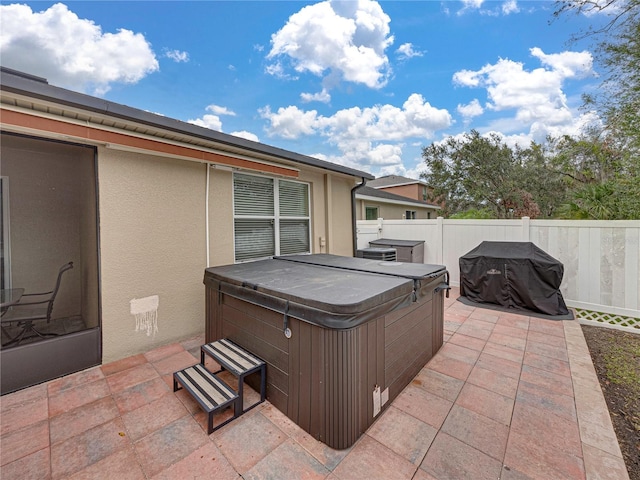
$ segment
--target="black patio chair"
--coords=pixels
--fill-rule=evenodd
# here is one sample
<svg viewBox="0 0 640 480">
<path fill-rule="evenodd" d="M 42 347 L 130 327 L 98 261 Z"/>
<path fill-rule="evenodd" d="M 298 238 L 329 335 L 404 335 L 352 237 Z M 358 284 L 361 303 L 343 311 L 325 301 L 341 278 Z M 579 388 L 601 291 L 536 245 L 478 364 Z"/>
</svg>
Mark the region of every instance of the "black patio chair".
<svg viewBox="0 0 640 480">
<path fill-rule="evenodd" d="M 24 340 L 37 336 L 41 338 L 60 335 L 56 333 L 46 333 L 38 331 L 34 326 L 34 322 L 45 320 L 50 323 L 55 299 L 61 283 L 62 275 L 67 271 L 73 268 L 73 262 L 69 262 L 59 269 L 55 286 L 51 291 L 39 293 L 24 294 L 18 303 L 11 306 L 2 314 L 1 324 L 15 324 L 22 329 L 16 336 L 2 346 L 7 346 L 15 344 L 19 345 Z"/>
</svg>

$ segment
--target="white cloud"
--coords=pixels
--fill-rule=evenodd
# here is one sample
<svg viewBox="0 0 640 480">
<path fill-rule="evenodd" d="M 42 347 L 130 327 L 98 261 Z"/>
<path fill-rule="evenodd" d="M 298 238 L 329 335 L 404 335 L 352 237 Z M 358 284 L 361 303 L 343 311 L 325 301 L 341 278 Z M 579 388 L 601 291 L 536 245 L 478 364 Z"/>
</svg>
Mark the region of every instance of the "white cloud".
<svg viewBox="0 0 640 480">
<path fill-rule="evenodd" d="M 177 63 L 185 63 L 189 61 L 189 56 L 188 52 L 176 50 L 166 50 L 164 55 Z"/>
<path fill-rule="evenodd" d="M 219 116 L 207 114 L 202 117 L 197 119 L 190 119 L 186 122 L 196 125 L 207 128 L 213 130 L 222 132 L 222 123 Z"/>
<path fill-rule="evenodd" d="M 235 116 L 236 114 L 234 111 L 230 110 L 226 107 L 220 106 L 213 104 L 212 104 L 208 106 L 207 105 L 206 110 L 211 112 L 215 114 L 216 115 L 220 115 Z"/>
<path fill-rule="evenodd" d="M 304 111 L 295 106 L 281 107 L 275 113 L 267 106 L 259 112 L 269 123 L 267 130 L 269 135 L 292 139 L 297 139 L 304 135 L 317 135 L 327 138 L 329 143 L 336 146 L 343 155 L 336 157 L 331 157 L 331 161 L 360 168 L 367 165 L 400 165 L 402 161 L 402 149 L 406 140 L 418 138 L 424 140 L 431 138 L 437 130 L 441 130 L 450 126 L 452 122 L 451 116 L 447 110 L 433 107 L 420 94 L 411 94 L 401 108 L 387 104 L 364 108 L 356 107 L 341 110 L 328 117 L 319 115 L 316 110 Z"/>
<path fill-rule="evenodd" d="M 419 57 L 423 56 L 423 52 L 415 50 L 411 43 L 403 43 L 396 51 L 400 59 L 407 59 L 415 57 Z"/>
<path fill-rule="evenodd" d="M 231 132 L 230 134 L 235 136 L 249 140 L 256 142 L 259 142 L 259 137 L 256 135 L 250 132 L 246 131 L 237 131 L 235 132 Z"/>
<path fill-rule="evenodd" d="M 377 2 L 370 0 L 345 1 L 328 1 L 306 6 L 290 17 L 285 25 L 271 37 L 271 49 L 266 58 L 274 62 L 267 67 L 267 73 L 282 77 L 286 71 L 282 61 L 288 61 L 296 72 L 302 73 L 308 72 L 318 76 L 337 72 L 345 81 L 363 84 L 371 88 L 380 88 L 386 84 L 391 72 L 385 51 L 393 42 L 389 26 L 390 19 Z"/>
<path fill-rule="evenodd" d="M 571 129 L 577 120 L 576 113 L 569 107 L 563 86 L 566 81 L 572 79 L 580 79 L 593 74 L 591 53 L 587 52 L 565 52 L 547 55 L 537 47 L 530 50 L 532 56 L 540 61 L 543 67 L 525 71 L 524 64 L 501 58 L 496 64 L 488 64 L 476 71 L 465 70 L 454 73 L 453 82 L 461 86 L 486 88 L 488 99 L 487 108 L 496 111 L 514 111 L 514 116 L 493 122 L 492 127 L 507 134 L 529 128 L 532 136 L 536 132 L 534 139 L 540 140 L 540 132 Z"/>
<path fill-rule="evenodd" d="M 457 110 L 460 114 L 466 119 L 464 120 L 469 120 L 484 113 L 484 110 L 477 99 L 473 99 L 469 104 L 463 105 L 458 103 Z"/>
<path fill-rule="evenodd" d="M 330 95 L 325 88 L 321 91 L 314 94 L 308 93 L 301 93 L 300 96 L 301 100 L 306 103 L 313 101 L 316 101 L 324 103 L 329 103 L 331 99 Z"/>
<path fill-rule="evenodd" d="M 0 6 L 2 25 L 0 32 L 0 55 L 4 66 L 47 78 L 50 83 L 72 89 L 90 92 L 96 95 L 102 95 L 108 91 L 113 83 L 135 83 L 159 69 L 158 61 L 150 45 L 142 34 L 121 28 L 115 33 L 103 32 L 100 26 L 87 19 L 81 19 L 64 4 L 58 3 L 41 12 L 35 12 L 27 5 L 14 4 Z"/>
<path fill-rule="evenodd" d="M 296 106 L 280 107 L 276 113 L 271 112 L 270 106 L 267 106 L 259 110 L 260 115 L 264 118 L 269 120 L 270 124 L 268 131 L 270 135 L 275 135 L 289 139 L 295 139 L 303 135 L 311 135 L 315 133 L 315 126 L 317 119 L 317 111 L 313 110 L 305 112 L 299 109 Z"/>
<path fill-rule="evenodd" d="M 506 0 L 502 5 L 502 12 L 504 15 L 508 15 L 512 13 L 518 13 L 520 10 L 516 0 Z"/>
</svg>

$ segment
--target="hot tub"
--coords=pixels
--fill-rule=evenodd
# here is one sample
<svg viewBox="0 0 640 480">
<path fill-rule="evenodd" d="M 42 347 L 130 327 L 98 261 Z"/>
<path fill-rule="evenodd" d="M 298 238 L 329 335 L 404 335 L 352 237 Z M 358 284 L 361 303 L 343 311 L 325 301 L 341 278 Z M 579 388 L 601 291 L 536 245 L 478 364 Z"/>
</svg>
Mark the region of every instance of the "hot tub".
<svg viewBox="0 0 640 480">
<path fill-rule="evenodd" d="M 439 349 L 443 341 L 443 295 L 447 288 L 448 274 L 444 266 L 399 263 L 329 255 L 305 255 L 284 257 L 206 269 L 204 280 L 206 287 L 206 342 L 226 337 L 267 361 L 267 397 L 270 402 L 311 435 L 336 450 L 350 447 Z"/>
</svg>

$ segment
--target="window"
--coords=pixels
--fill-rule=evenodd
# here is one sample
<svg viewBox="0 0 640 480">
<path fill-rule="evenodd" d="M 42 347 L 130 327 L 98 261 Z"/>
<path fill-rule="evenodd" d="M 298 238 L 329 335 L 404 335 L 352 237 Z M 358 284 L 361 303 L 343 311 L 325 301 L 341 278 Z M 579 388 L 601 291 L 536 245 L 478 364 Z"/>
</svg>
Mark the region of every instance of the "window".
<svg viewBox="0 0 640 480">
<path fill-rule="evenodd" d="M 422 188 L 422 199 L 423 201 L 427 201 L 427 188 L 428 187 L 424 186 Z"/>
<path fill-rule="evenodd" d="M 275 255 L 310 253 L 310 216 L 309 185 L 304 183 L 245 174 L 234 174 L 234 220 L 235 258 L 236 262 L 265 258 Z"/>
<path fill-rule="evenodd" d="M 416 219 L 416 211 L 412 211 L 408 210 L 405 213 L 405 219 Z"/>
<path fill-rule="evenodd" d="M 368 220 L 377 220 L 378 216 L 378 207 L 365 206 L 365 219 Z"/>
</svg>

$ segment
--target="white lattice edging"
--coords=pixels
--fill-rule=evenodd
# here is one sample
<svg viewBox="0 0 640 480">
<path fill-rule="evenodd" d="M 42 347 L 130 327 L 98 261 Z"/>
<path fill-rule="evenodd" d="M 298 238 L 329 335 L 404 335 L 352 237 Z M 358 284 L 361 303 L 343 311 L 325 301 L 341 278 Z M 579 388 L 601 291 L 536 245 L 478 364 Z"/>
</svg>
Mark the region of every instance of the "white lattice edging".
<svg viewBox="0 0 640 480">
<path fill-rule="evenodd" d="M 628 331 L 634 333 L 640 334 L 640 318 L 626 316 L 618 314 L 600 312 L 578 308 L 574 308 L 575 312 L 576 318 L 581 324 L 593 325 L 600 326 Z"/>
</svg>

